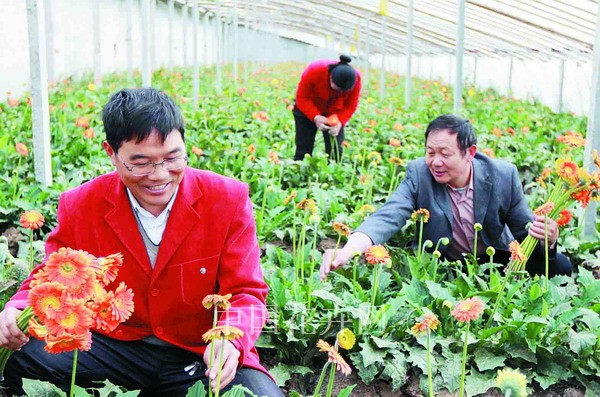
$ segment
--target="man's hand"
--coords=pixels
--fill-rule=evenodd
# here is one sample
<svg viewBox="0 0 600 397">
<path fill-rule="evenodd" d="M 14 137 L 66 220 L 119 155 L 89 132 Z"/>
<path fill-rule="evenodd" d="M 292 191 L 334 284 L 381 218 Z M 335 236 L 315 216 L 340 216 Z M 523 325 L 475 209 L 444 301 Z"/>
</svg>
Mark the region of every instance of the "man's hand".
<svg viewBox="0 0 600 397">
<path fill-rule="evenodd" d="M 330 127 L 327 123 L 327 117 L 321 115 L 317 115 L 314 119 L 314 122 L 317 128 L 318 129 L 322 131 L 327 131 L 331 128 Z"/>
<path fill-rule="evenodd" d="M 330 126 L 329 131 L 329 135 L 334 136 L 334 137 L 338 135 L 341 129 L 342 125 L 341 123 L 337 123 L 336 125 L 332 126 Z"/>
<path fill-rule="evenodd" d="M 337 251 L 333 249 L 328 249 L 324 252 L 320 269 L 320 276 L 321 280 L 325 280 L 327 273 L 340 267 L 344 265 L 350 261 L 354 257 L 356 252 L 350 252 L 344 248 L 342 249 L 338 249 Z"/>
<path fill-rule="evenodd" d="M 203 356 L 203 359 L 207 367 L 205 374 L 209 380 L 209 388 L 210 386 L 215 394 L 217 390 L 217 379 L 219 368 L 219 358 L 221 354 L 221 350 L 223 350 L 223 354 L 222 358 L 223 362 L 221 370 L 220 389 L 222 389 L 228 385 L 235 377 L 239 362 L 240 353 L 236 347 L 229 341 L 214 340 L 207 347 Z M 211 345 L 214 345 L 214 355 L 212 360 L 213 366 L 210 367 L 211 358 L 210 360 Z"/>
<path fill-rule="evenodd" d="M 552 247 L 557 240 L 559 236 L 559 229 L 556 221 L 548 217 L 534 215 L 534 221 L 531 225 L 528 231 L 529 235 L 539 240 L 543 245 L 545 238 L 545 230 L 544 221 L 547 220 L 547 230 L 549 247 Z"/>
<path fill-rule="evenodd" d="M 17 317 L 20 315 L 21 311 L 15 308 L 9 307 L 0 312 L 0 347 L 9 349 L 10 350 L 18 350 L 29 341 L 29 337 L 18 328 L 17 323 Z"/>
</svg>

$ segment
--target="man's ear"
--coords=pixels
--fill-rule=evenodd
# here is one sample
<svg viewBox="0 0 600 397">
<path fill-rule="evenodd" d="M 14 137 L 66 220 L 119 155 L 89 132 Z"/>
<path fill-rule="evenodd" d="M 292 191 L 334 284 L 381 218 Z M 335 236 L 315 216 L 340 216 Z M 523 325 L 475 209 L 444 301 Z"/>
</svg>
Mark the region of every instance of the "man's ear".
<svg viewBox="0 0 600 397">
<path fill-rule="evenodd" d="M 476 145 L 471 145 L 473 146 L 469 147 L 467 152 L 468 152 L 472 159 L 473 157 L 474 159 L 477 149 Z"/>
<path fill-rule="evenodd" d="M 105 151 L 109 157 L 113 165 L 116 166 L 115 152 L 114 152 L 113 148 L 109 145 L 107 141 L 104 141 L 103 143 L 103 147 Z"/>
</svg>

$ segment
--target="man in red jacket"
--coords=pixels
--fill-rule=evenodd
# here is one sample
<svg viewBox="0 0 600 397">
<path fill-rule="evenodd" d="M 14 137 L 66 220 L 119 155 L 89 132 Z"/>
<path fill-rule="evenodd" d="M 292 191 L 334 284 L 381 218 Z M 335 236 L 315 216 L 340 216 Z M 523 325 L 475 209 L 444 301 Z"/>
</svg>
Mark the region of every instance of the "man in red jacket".
<svg viewBox="0 0 600 397">
<path fill-rule="evenodd" d="M 183 117 L 179 109 L 167 95 L 151 88 L 121 90 L 112 96 L 102 112 L 107 140 L 102 144 L 116 171 L 98 177 L 62 195 L 58 207 L 58 226 L 49 234 L 46 244 L 46 256 L 64 247 L 83 250 L 99 258 L 118 252 L 123 255 L 123 263 L 116 278 L 106 289 L 115 289 L 122 281 L 133 290 L 135 308 L 132 316 L 113 331 L 93 333 L 91 350 L 79 353 L 76 383 L 83 387 L 98 387 L 93 382 L 107 379 L 129 390 L 141 390 L 140 396 L 185 396 L 189 387 L 200 380 L 216 390 L 219 356 L 223 357 L 220 385 L 227 390 L 236 384 L 244 385 L 258 395 L 277 396 L 283 395 L 260 363 L 255 344 L 267 317 L 265 302 L 268 287 L 263 280 L 251 202 L 246 184 L 214 173 L 187 167 Z M 29 378 L 49 381 L 64 389 L 69 390 L 73 352 L 54 355 L 44 352 L 44 342 L 27 336 L 16 327 L 16 317 L 28 305 L 27 296 L 33 276 L 40 266 L 30 276 L 0 314 L 0 346 L 14 350 L 4 371 L 5 383 L 10 394 L 23 395 L 22 378 Z M 214 340 L 214 349 L 202 341 L 202 335 L 213 326 L 213 311 L 203 307 L 202 299 L 210 294 L 231 295 L 228 316 L 222 315 L 217 323 L 233 325 L 243 331 L 243 337 L 229 341 Z"/>
<path fill-rule="evenodd" d="M 306 154 L 312 154 L 317 130 L 321 130 L 323 134 L 326 152 L 331 159 L 340 160 L 342 152 L 342 143 L 344 139 L 344 127 L 356 110 L 361 89 L 361 77 L 359 72 L 349 65 L 351 58 L 341 54 L 339 62 L 328 60 L 318 60 L 308 65 L 302 74 L 296 93 L 296 101 L 293 111 L 296 129 L 295 143 L 297 148 L 293 160 L 302 160 Z"/>
</svg>

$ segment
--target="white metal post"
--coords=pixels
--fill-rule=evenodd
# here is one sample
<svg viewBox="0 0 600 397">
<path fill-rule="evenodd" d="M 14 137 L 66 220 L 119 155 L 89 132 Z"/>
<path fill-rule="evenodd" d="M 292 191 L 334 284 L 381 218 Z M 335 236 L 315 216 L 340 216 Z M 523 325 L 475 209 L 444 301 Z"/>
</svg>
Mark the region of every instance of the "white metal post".
<svg viewBox="0 0 600 397">
<path fill-rule="evenodd" d="M 380 86 L 380 99 L 383 99 L 385 95 L 385 70 L 386 46 L 387 24 L 387 18 L 385 15 L 381 15 L 381 28 L 382 32 L 381 37 L 381 53 Z"/>
<path fill-rule="evenodd" d="M 133 29 L 134 7 L 133 0 L 128 0 L 127 5 L 126 26 L 125 39 L 127 51 L 127 68 L 129 76 L 133 77 L 134 72 L 133 61 Z"/>
<path fill-rule="evenodd" d="M 182 38 L 183 46 L 183 65 L 185 69 L 189 66 L 188 55 L 188 39 L 187 28 L 189 21 L 189 8 L 187 4 L 183 4 L 181 8 L 182 28 L 182 32 L 183 40 Z"/>
<path fill-rule="evenodd" d="M 101 40 L 101 29 L 100 16 L 101 18 L 100 1 L 93 1 L 93 46 L 94 78 L 94 83 L 99 87 L 102 83 L 102 71 Z"/>
<path fill-rule="evenodd" d="M 591 89 L 591 103 L 588 117 L 587 134 L 587 140 L 584 158 L 584 165 L 587 170 L 591 172 L 595 167 L 592 156 L 593 150 L 600 150 L 600 4 L 599 4 L 596 21 L 596 26 L 594 52 L 593 75 Z M 582 219 L 582 238 L 586 240 L 592 240 L 597 239 L 598 233 L 596 229 L 598 220 L 597 217 L 597 201 L 591 200 L 584 211 Z"/>
<path fill-rule="evenodd" d="M 458 0 L 459 5 L 458 9 L 457 24 L 457 40 L 455 52 L 455 72 L 454 107 L 454 113 L 459 115 L 462 108 L 462 99 L 463 77 L 463 60 L 464 50 L 465 28 L 465 0 Z"/>
<path fill-rule="evenodd" d="M 215 25 L 217 38 L 216 43 L 215 49 L 216 67 L 216 90 L 219 95 L 222 93 L 222 63 L 223 45 L 222 14 L 221 5 L 220 0 L 216 0 L 217 4 L 215 20 Z"/>
<path fill-rule="evenodd" d="M 193 97 L 192 102 L 196 108 L 199 100 L 199 66 L 200 68 L 198 51 L 199 43 L 198 37 L 199 35 L 199 10 L 198 1 L 196 0 L 193 4 L 192 10 L 193 30 L 193 40 L 192 38 L 193 46 Z"/>
<path fill-rule="evenodd" d="M 174 40 L 174 0 L 168 0 L 168 54 L 169 56 L 168 61 L 168 65 L 169 69 L 173 69 L 174 64 L 173 55 L 173 49 L 175 45 Z"/>
<path fill-rule="evenodd" d="M 407 108 L 411 106 L 412 98 L 412 64 L 413 42 L 413 33 L 414 27 L 413 23 L 414 13 L 414 0 L 409 0 L 408 3 L 407 38 L 406 61 L 405 86 L 405 107 Z"/>
<path fill-rule="evenodd" d="M 150 32 L 150 17 L 149 13 L 150 3 L 149 5 L 150 0 L 141 0 L 141 11 L 142 16 L 141 20 L 142 62 L 142 85 L 149 88 L 152 84 L 152 78 L 150 60 Z"/>
<path fill-rule="evenodd" d="M 239 30 L 238 5 L 238 1 L 234 0 L 233 17 L 233 78 L 237 85 L 238 77 L 238 71 L 239 53 L 238 55 L 239 47 Z"/>
<path fill-rule="evenodd" d="M 51 3 L 51 1 L 46 1 L 44 5 L 45 17 L 46 48 L 47 74 L 47 78 L 49 82 L 54 82 L 56 78 L 55 73 L 54 50 L 54 40 L 53 17 Z"/>
<path fill-rule="evenodd" d="M 34 165 L 36 180 L 44 186 L 52 185 L 51 155 L 48 94 L 47 85 L 46 45 L 44 38 L 44 0 L 27 0 L 27 14 L 29 47 L 31 88 Z"/>
<path fill-rule="evenodd" d="M 563 112 L 564 110 L 563 98 L 564 94 L 564 89 L 565 67 L 565 59 L 560 60 L 559 71 L 559 76 L 558 105 L 558 112 Z"/>
</svg>

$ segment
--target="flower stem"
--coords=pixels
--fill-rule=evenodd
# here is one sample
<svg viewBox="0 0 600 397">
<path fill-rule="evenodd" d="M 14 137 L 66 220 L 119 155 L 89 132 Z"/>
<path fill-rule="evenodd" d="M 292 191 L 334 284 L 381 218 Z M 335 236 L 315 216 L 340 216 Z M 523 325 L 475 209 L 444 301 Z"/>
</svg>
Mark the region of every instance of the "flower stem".
<svg viewBox="0 0 600 397">
<path fill-rule="evenodd" d="M 318 395 L 323 382 L 326 371 L 327 368 L 330 363 L 329 360 L 324 366 L 320 376 L 316 387 L 314 391 L 313 397 L 317 397 Z"/>
<path fill-rule="evenodd" d="M 334 382 L 336 367 L 335 363 L 333 363 L 330 369 L 330 373 L 329 375 L 327 392 L 326 397 L 331 397 L 332 395 Z"/>
<path fill-rule="evenodd" d="M 374 311 L 376 298 L 378 292 L 379 282 L 379 276 L 381 269 L 382 265 L 378 263 L 375 267 L 373 275 L 373 280 L 371 301 L 369 317 L 369 320 Z"/>
<path fill-rule="evenodd" d="M 459 397 L 463 397 L 464 395 L 465 378 L 466 372 L 466 360 L 467 356 L 468 342 L 469 330 L 470 322 L 467 322 L 465 334 L 465 339 L 463 348 L 462 361 L 461 378 L 460 382 Z"/>
<path fill-rule="evenodd" d="M 463 356 L 462 367 L 460 375 L 460 389 L 458 393 L 459 397 L 463 397 L 465 393 L 465 379 L 467 364 L 467 349 L 469 346 L 469 326 L 472 323 L 467 323 L 467 328 L 465 332 L 465 342 L 463 348 Z"/>
<path fill-rule="evenodd" d="M 29 237 L 30 242 L 29 253 L 30 253 L 29 258 L 29 269 L 30 273 L 33 269 L 34 267 L 33 261 L 34 257 L 33 242 L 33 229 L 30 229 L 29 232 Z"/>
<path fill-rule="evenodd" d="M 512 273 L 510 269 L 510 262 L 508 267 L 507 265 L 506 273 L 507 272 L 505 276 L 495 301 L 493 309 L 491 314 L 486 323 L 485 328 L 487 328 L 493 320 L 493 318 L 495 314 L 504 291 L 508 279 Z"/>
<path fill-rule="evenodd" d="M 421 219 L 420 224 L 419 233 L 418 252 L 418 260 L 420 263 L 421 257 L 422 244 L 423 226 L 423 222 Z"/>
<path fill-rule="evenodd" d="M 221 381 L 222 369 L 223 359 L 224 349 L 225 339 L 222 335 L 221 340 L 221 347 L 219 357 L 219 367 L 217 376 L 217 380 L 215 397 L 219 397 L 221 385 L 220 386 Z"/>
<path fill-rule="evenodd" d="M 432 377 L 431 360 L 430 339 L 430 331 L 431 330 L 427 329 L 427 363 L 428 375 L 428 379 L 429 397 L 434 397 L 433 384 Z"/>
<path fill-rule="evenodd" d="M 78 356 L 78 348 L 74 350 L 73 362 L 71 379 L 71 383 L 70 388 L 69 397 L 73 397 L 74 395 L 74 388 L 75 384 L 76 372 Z"/>
<path fill-rule="evenodd" d="M 545 217 L 544 230 L 544 240 L 545 262 L 545 290 L 547 291 L 549 287 L 549 253 L 548 242 L 549 244 L 548 237 L 548 231 L 547 216 Z"/>
</svg>

